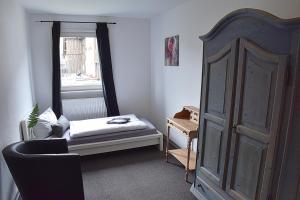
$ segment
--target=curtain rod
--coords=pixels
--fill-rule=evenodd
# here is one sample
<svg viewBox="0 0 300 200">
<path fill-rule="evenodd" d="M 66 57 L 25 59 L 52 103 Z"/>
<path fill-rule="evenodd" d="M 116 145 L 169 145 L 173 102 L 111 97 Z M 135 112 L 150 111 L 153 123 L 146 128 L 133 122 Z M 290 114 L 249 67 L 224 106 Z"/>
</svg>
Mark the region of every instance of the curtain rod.
<svg viewBox="0 0 300 200">
<path fill-rule="evenodd" d="M 75 21 L 61 21 L 59 22 L 66 23 L 100 23 L 113 24 L 117 24 L 114 22 L 89 22 Z M 56 22 L 54 21 L 35 21 L 38 22 L 42 22 L 40 23 L 47 22 Z"/>
</svg>

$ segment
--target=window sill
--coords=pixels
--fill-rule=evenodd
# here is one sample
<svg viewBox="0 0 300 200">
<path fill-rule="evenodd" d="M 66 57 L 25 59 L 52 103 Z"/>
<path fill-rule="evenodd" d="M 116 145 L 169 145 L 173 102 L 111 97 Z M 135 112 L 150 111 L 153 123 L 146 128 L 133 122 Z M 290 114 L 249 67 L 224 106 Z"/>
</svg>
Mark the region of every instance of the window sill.
<svg viewBox="0 0 300 200">
<path fill-rule="evenodd" d="M 102 89 L 89 89 L 87 90 L 62 90 L 61 93 L 61 98 L 64 99 L 75 99 L 92 98 L 96 98 L 103 97 L 103 93 Z"/>
<path fill-rule="evenodd" d="M 61 89 L 62 92 L 77 91 L 93 90 L 102 90 L 102 86 L 100 85 L 73 85 L 71 86 L 62 86 Z"/>
</svg>

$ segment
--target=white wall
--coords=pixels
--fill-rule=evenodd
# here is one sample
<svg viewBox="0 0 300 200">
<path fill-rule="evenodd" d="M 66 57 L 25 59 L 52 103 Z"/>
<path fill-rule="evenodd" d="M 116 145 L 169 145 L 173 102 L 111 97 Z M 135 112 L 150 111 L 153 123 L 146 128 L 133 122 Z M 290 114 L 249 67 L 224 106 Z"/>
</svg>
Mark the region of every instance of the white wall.
<svg viewBox="0 0 300 200">
<path fill-rule="evenodd" d="M 200 103 L 201 78 L 202 62 L 202 42 L 197 37 L 206 33 L 224 16 L 232 11 L 240 8 L 249 7 L 261 9 L 283 18 L 290 18 L 300 16 L 300 0 L 290 0 L 286 1 L 278 0 L 228 0 L 225 2 L 214 0 L 191 0 L 161 15 L 152 18 L 151 23 L 151 104 L 151 119 L 160 130 L 165 132 L 165 127 L 166 117 L 171 117 L 176 112 L 180 110 L 183 105 L 193 105 L 199 107 Z M 168 67 L 164 66 L 164 38 L 170 36 L 179 34 L 179 38 L 180 42 L 179 47 L 179 67 Z M 186 139 L 173 131 L 170 136 L 174 142 L 181 147 L 186 146 Z"/>
<path fill-rule="evenodd" d="M 0 134 L 0 151 L 7 145 L 20 140 L 20 132 L 19 130 L 20 120 L 24 118 L 30 111 L 33 104 L 30 79 L 30 58 L 27 34 L 26 25 L 26 15 L 23 9 L 15 0 L 0 0 L 0 23 L 1 27 L 0 32 L 0 72 L 1 76 L 0 81 L 0 114 L 0 125 L 1 129 Z M 13 199 L 16 194 L 16 188 L 10 174 L 4 161 L 1 152 L 0 161 L 0 199 L 6 200 Z"/>
<path fill-rule="evenodd" d="M 35 88 L 36 99 L 42 111 L 51 105 L 52 91 L 52 79 L 51 40 L 52 42 L 51 33 L 52 23 L 40 23 L 34 21 L 41 20 L 60 20 L 83 21 L 112 21 L 118 23 L 115 25 L 109 25 L 109 33 L 110 39 L 113 70 L 117 97 L 120 111 L 122 114 L 133 113 L 139 114 L 147 117 L 149 112 L 150 98 L 150 20 L 145 19 L 123 18 L 102 17 L 90 16 L 73 16 L 51 15 L 42 15 L 32 14 L 30 24 L 32 47 L 33 73 Z M 84 25 L 80 24 L 77 28 L 90 30 L 93 27 L 95 31 L 95 25 Z M 73 25 L 64 24 L 64 27 Z"/>
</svg>

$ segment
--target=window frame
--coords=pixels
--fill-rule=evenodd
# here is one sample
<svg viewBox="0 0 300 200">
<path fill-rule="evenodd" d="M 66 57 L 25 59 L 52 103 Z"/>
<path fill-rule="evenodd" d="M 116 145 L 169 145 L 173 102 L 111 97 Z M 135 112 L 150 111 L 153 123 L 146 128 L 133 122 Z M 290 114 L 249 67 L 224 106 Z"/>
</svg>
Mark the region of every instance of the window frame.
<svg viewBox="0 0 300 200">
<path fill-rule="evenodd" d="M 87 85 L 65 86 L 61 86 L 61 98 L 64 99 L 88 98 L 103 97 L 103 90 L 102 81 L 100 81 L 100 85 Z M 91 26 L 91 24 L 62 24 L 62 28 L 60 37 L 93 37 L 97 39 L 96 34 L 96 30 L 95 32 L 96 27 Z M 101 77 L 101 73 L 100 71 L 100 75 Z"/>
</svg>

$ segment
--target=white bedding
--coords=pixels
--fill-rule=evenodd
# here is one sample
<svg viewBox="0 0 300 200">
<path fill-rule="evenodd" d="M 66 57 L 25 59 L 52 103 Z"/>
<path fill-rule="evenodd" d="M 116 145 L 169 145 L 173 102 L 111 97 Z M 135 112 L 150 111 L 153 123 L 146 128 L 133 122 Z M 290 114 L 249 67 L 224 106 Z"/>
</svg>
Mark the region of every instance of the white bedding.
<svg viewBox="0 0 300 200">
<path fill-rule="evenodd" d="M 134 114 L 129 115 L 116 116 L 119 117 L 123 117 L 130 118 L 130 122 L 123 124 L 107 124 L 107 121 L 117 117 L 113 117 L 101 118 L 84 120 L 76 121 L 70 121 L 70 136 L 71 138 L 75 138 L 89 136 L 111 133 L 116 132 L 126 131 L 143 129 L 147 127 L 146 123 L 145 123 L 137 118 Z"/>
</svg>

